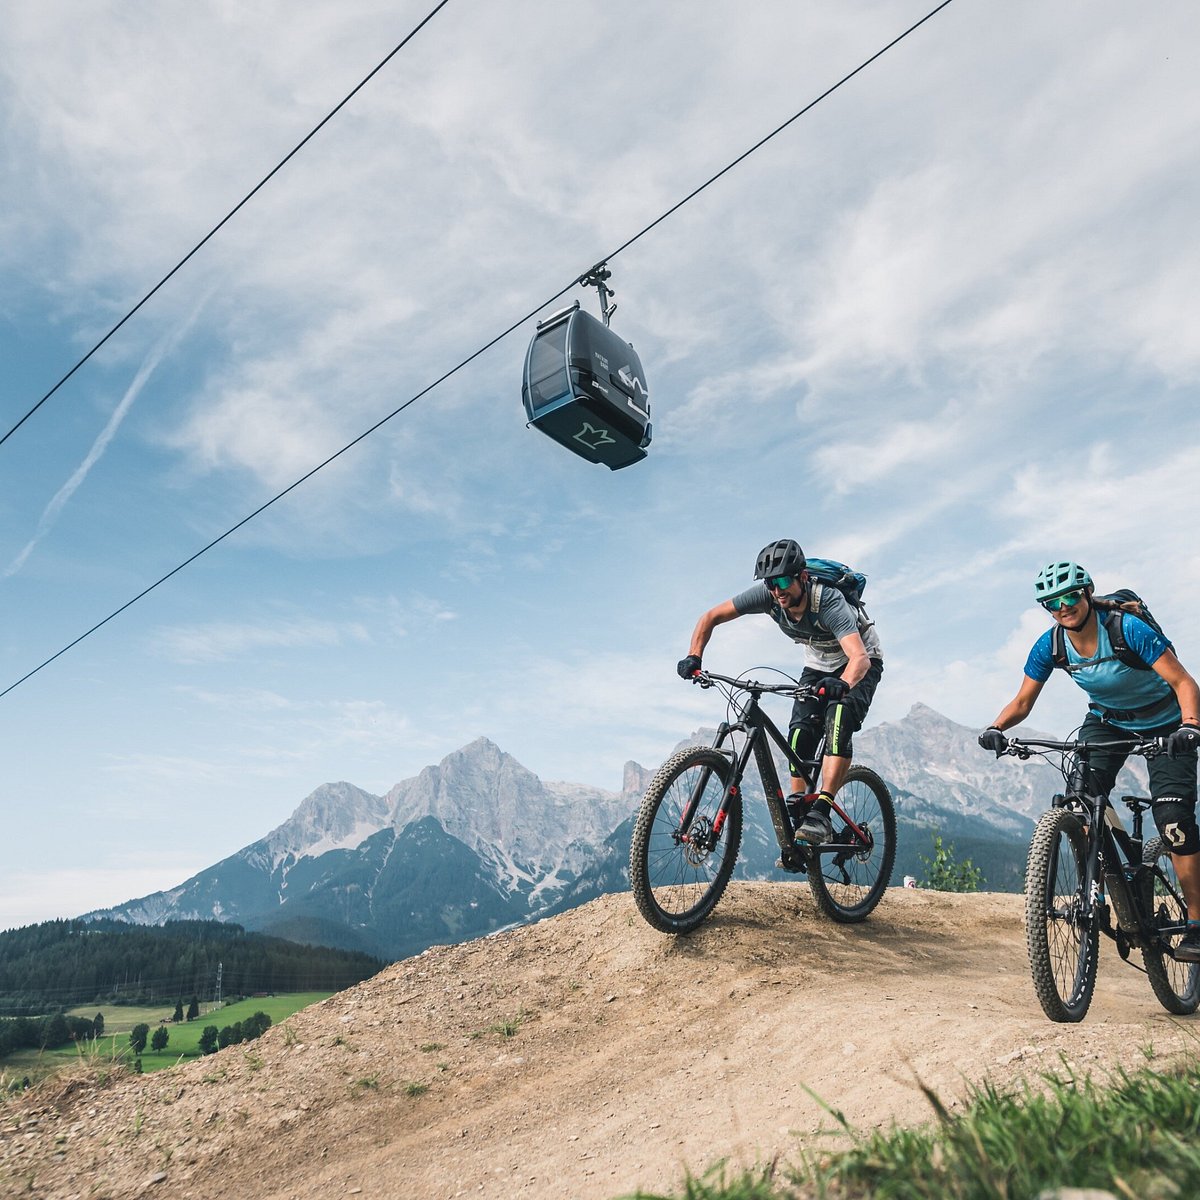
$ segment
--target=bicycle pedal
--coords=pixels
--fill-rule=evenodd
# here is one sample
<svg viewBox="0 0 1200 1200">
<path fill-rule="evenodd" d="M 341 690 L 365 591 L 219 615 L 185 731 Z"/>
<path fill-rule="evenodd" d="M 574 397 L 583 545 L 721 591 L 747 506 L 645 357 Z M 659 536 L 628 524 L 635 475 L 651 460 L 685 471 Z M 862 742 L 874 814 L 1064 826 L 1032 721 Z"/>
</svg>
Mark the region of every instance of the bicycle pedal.
<svg viewBox="0 0 1200 1200">
<path fill-rule="evenodd" d="M 783 854 L 777 859 L 775 864 L 776 868 L 791 873 L 806 873 L 807 866 L 804 860 L 798 855 L 788 852 Z"/>
</svg>

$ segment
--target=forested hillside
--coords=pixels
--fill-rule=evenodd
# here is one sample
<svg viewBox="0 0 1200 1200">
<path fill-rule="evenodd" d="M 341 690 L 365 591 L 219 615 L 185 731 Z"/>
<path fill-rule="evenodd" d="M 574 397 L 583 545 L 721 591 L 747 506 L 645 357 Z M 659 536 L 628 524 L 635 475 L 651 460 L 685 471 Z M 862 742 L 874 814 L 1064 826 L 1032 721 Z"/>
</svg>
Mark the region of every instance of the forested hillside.
<svg viewBox="0 0 1200 1200">
<path fill-rule="evenodd" d="M 82 1004 L 118 1003 L 149 1004 L 215 997 L 219 973 L 223 997 L 269 992 L 339 991 L 378 972 L 384 963 L 363 953 L 301 944 L 245 931 L 240 925 L 210 921 L 169 922 L 162 926 L 135 926 L 119 921 L 58 920 L 0 933 L 0 1015 L 41 1014 Z"/>
</svg>

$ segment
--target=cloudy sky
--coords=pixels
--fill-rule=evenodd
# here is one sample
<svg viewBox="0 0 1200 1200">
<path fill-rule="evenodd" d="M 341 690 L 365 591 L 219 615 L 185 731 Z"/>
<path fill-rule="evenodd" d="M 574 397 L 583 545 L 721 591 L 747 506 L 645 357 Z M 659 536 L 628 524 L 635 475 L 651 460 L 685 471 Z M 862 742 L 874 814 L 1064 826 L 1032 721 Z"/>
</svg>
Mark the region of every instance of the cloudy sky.
<svg viewBox="0 0 1200 1200">
<path fill-rule="evenodd" d="M 1200 341 L 1194 309 L 1200 202 L 1200 9 L 1190 0 L 957 1 L 611 262 L 618 309 L 612 325 L 638 348 L 649 378 L 656 439 L 646 462 L 615 474 L 574 457 L 524 423 L 519 383 L 530 321 L 153 592 L 0 700 L 4 755 L 0 928 L 76 913 L 172 885 L 269 831 L 321 782 L 344 779 L 377 793 L 484 734 L 541 776 L 618 788 L 626 759 L 652 764 L 718 709 L 673 673 L 699 612 L 746 586 L 760 545 L 783 535 L 863 569 L 887 664 L 872 720 L 897 720 L 918 700 L 967 725 L 985 725 L 1017 686 L 1026 651 L 1046 620 L 1030 603 L 1032 577 L 1047 558 L 1078 557 L 1104 587 L 1137 586 L 1194 665 Z M 9 686 L 562 289 L 928 12 L 933 0 L 571 0 L 450 0 L 401 53 L 0 449 L 0 689 Z M 7 6 L 0 48 L 0 425 L 7 431 L 435 6 L 412 2 L 23 0 Z M 716 670 L 799 666 L 797 652 L 762 618 L 721 628 L 705 661 Z M 1036 714 L 1039 727 L 1066 733 L 1082 715 L 1077 692 L 1055 679 Z"/>
</svg>

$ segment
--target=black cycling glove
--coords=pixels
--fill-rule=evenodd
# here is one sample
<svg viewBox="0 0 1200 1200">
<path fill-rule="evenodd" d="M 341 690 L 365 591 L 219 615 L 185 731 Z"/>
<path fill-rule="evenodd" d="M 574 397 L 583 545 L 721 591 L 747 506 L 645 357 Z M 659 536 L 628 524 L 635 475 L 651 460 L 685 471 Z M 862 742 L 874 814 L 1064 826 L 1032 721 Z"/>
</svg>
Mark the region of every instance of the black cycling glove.
<svg viewBox="0 0 1200 1200">
<path fill-rule="evenodd" d="M 821 679 L 817 685 L 819 694 L 828 701 L 835 702 L 844 698 L 850 690 L 849 686 L 840 677 L 828 676 Z"/>
<path fill-rule="evenodd" d="M 679 661 L 677 665 L 677 672 L 682 679 L 689 680 L 693 678 L 701 669 L 702 663 L 700 656 L 694 655 L 689 655 Z"/>
<path fill-rule="evenodd" d="M 986 750 L 994 751 L 998 758 L 1008 747 L 1008 741 L 999 728 L 993 726 L 988 728 L 979 735 L 978 740 L 979 745 Z"/>
<path fill-rule="evenodd" d="M 1173 758 L 1185 755 L 1189 752 L 1195 752 L 1200 746 L 1200 726 L 1191 723 L 1182 725 L 1169 736 L 1167 742 L 1168 755 Z"/>
</svg>

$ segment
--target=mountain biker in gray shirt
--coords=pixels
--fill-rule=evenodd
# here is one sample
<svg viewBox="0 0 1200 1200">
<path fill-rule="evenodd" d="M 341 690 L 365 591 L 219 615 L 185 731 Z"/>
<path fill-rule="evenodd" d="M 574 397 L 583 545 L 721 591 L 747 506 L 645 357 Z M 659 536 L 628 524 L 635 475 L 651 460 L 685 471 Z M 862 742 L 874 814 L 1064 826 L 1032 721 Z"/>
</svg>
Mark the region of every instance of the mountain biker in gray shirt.
<svg viewBox="0 0 1200 1200">
<path fill-rule="evenodd" d="M 789 805 L 797 840 L 817 845 L 832 838 L 831 800 L 843 782 L 852 761 L 852 736 L 862 725 L 883 670 L 882 651 L 874 624 L 837 589 L 809 578 L 804 552 L 794 540 L 781 539 L 762 549 L 756 562 L 754 586 L 702 614 L 695 628 L 687 656 L 678 663 L 678 674 L 688 680 L 701 670 L 703 653 L 716 626 L 754 612 L 769 615 L 787 636 L 805 647 L 806 665 L 799 679 L 801 686 L 817 685 L 822 695 L 794 702 L 789 728 L 789 743 L 799 759 L 812 756 L 824 725 L 827 740 L 821 770 L 821 791 L 806 813 L 804 798 L 812 783 L 792 770 Z"/>
</svg>

